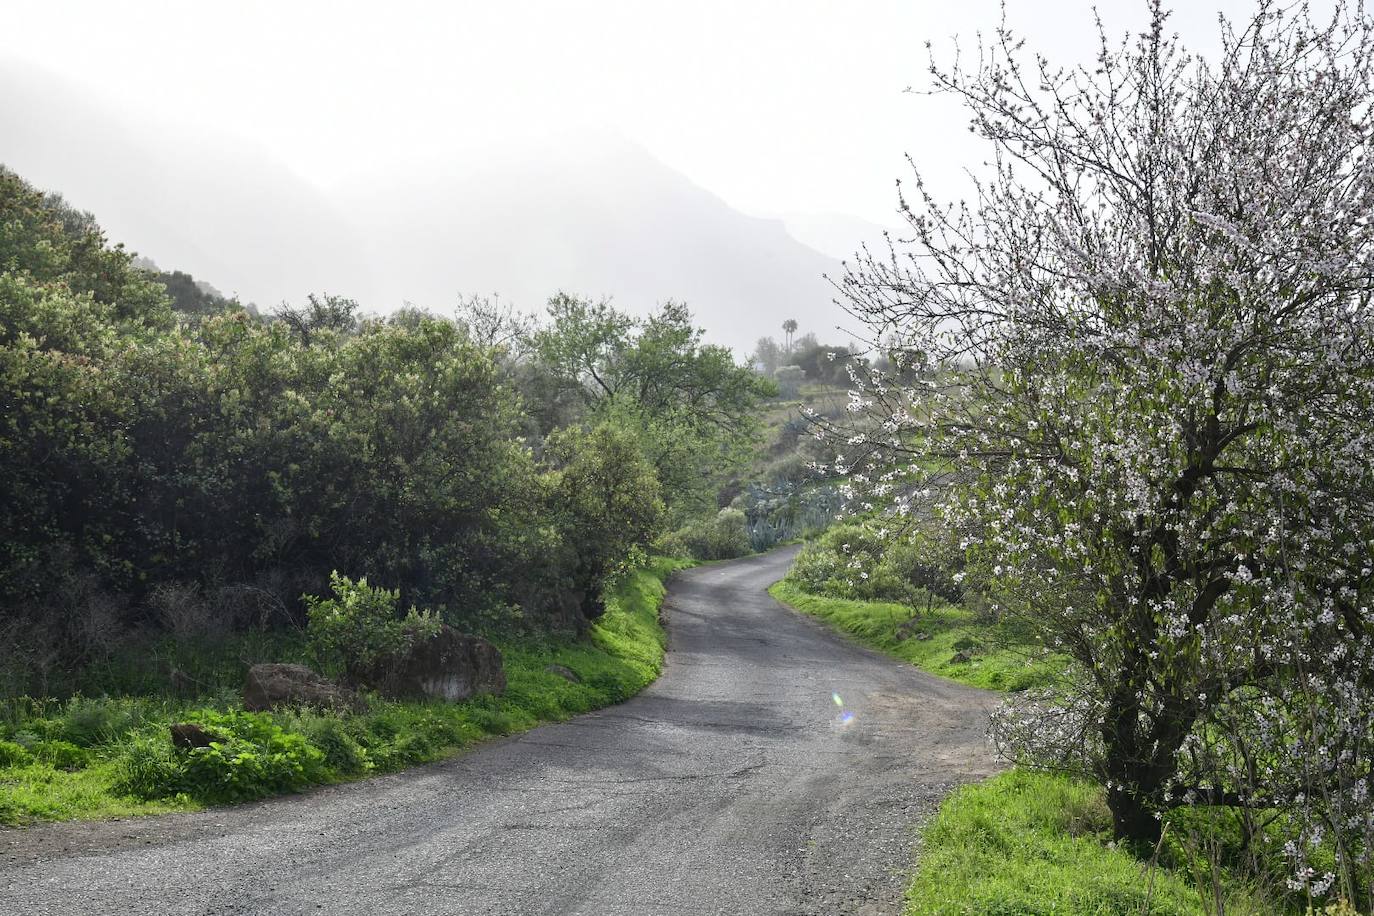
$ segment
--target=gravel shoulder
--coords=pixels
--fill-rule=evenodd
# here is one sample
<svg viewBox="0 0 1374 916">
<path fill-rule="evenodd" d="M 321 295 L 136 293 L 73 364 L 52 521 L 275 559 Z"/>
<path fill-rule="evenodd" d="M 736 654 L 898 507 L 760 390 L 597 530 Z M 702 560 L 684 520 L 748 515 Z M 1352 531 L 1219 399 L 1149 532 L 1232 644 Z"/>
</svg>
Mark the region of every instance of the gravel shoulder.
<svg viewBox="0 0 1374 916">
<path fill-rule="evenodd" d="M 33 914 L 469 914 L 639 916 L 662 914 L 900 914 L 920 824 L 952 787 L 999 770 L 983 734 L 996 695 L 937 678 L 856 645 L 772 600 L 765 588 L 783 575 L 796 549 L 684 571 L 673 580 L 664 608 L 670 639 L 667 667 L 658 682 L 625 704 L 488 744 L 439 764 L 246 806 L 142 819 L 0 830 L 0 911 L 9 916 Z M 832 694 L 852 716 L 844 722 Z"/>
</svg>

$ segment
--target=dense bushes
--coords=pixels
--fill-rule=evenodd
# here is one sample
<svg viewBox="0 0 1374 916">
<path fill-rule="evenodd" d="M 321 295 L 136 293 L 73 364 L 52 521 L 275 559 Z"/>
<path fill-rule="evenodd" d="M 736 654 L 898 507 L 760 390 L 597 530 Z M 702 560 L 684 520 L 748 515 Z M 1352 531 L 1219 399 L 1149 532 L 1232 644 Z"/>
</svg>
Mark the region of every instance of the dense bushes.
<svg viewBox="0 0 1374 916">
<path fill-rule="evenodd" d="M 860 522 L 837 525 L 803 548 L 788 575 L 799 587 L 813 594 L 846 599 L 893 601 L 919 608 L 928 608 L 935 602 L 957 602 L 963 597 L 956 578 L 961 559 L 933 532 L 919 529 L 895 530 L 879 522 Z"/>
<path fill-rule="evenodd" d="M 697 520 L 665 536 L 658 544 L 659 548 L 673 555 L 684 556 L 706 561 L 741 557 L 752 551 L 744 513 L 735 508 L 723 508 L 714 516 Z"/>
<path fill-rule="evenodd" d="M 582 629 L 599 611 L 599 596 L 670 518 L 679 524 L 713 501 L 717 479 L 747 456 L 756 422 L 752 410 L 773 386 L 734 364 L 728 350 L 703 344 L 686 308 L 672 303 L 646 320 L 564 295 L 550 303 L 548 326 L 520 319 L 518 335 L 497 334 L 470 315 L 451 321 L 411 309 L 391 322 L 360 318 L 356 302 L 320 295 L 267 321 L 223 301 L 192 316 L 173 313 L 164 287 L 120 248 L 108 246 L 93 220 L 0 169 L 0 518 L 0 693 L 65 693 L 89 684 L 71 673 L 108 670 L 113 649 L 131 635 L 172 634 L 182 645 L 304 621 L 300 595 L 324 593 L 334 570 L 393 589 L 399 606 L 424 606 L 462 629 L 501 632 Z"/>
<path fill-rule="evenodd" d="M 13 272 L 0 275 L 0 507 L 8 521 L 0 547 L 0 601 L 12 642 L 26 645 L 28 657 L 87 664 L 112 629 L 132 623 L 164 624 L 151 613 L 155 589 L 171 582 L 210 594 L 227 585 L 249 586 L 282 606 L 293 607 L 301 592 L 321 592 L 331 569 L 343 569 L 397 587 L 408 601 L 439 608 L 469 625 L 504 615 L 515 600 L 506 584 L 544 574 L 559 536 L 541 523 L 539 469 L 518 436 L 520 405 L 489 355 L 470 343 L 452 322 L 424 321 L 409 329 L 374 323 L 349 336 L 321 329 L 306 347 L 281 322 L 263 325 L 240 311 L 207 318 L 194 328 L 169 325 L 163 308 L 131 316 L 59 282 Z M 137 274 L 124 260 L 107 267 Z"/>
</svg>

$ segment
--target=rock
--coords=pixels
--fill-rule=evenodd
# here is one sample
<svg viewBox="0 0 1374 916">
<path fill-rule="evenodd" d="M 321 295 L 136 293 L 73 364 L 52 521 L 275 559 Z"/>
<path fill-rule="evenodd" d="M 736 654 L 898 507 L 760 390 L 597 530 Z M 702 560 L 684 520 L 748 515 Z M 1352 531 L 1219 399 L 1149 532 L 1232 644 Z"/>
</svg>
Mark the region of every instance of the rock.
<svg viewBox="0 0 1374 916">
<path fill-rule="evenodd" d="M 495 646 L 482 638 L 465 634 L 445 625 L 434 636 L 417 638 L 409 650 L 383 659 L 364 679 L 386 696 L 397 698 L 434 699 L 458 701 L 480 694 L 498 694 L 504 691 L 506 683 L 501 654 Z"/>
<path fill-rule="evenodd" d="M 950 661 L 951 664 L 962 664 L 970 662 L 972 659 L 972 653 L 968 650 L 960 650 L 954 654 Z"/>
<path fill-rule="evenodd" d="M 170 726 L 171 739 L 174 746 L 183 749 L 190 749 L 200 747 L 208 747 L 211 743 L 223 741 L 223 737 L 207 730 L 195 723 L 178 723 Z"/>
<path fill-rule="evenodd" d="M 917 629 L 919 622 L 914 618 L 903 622 L 897 626 L 895 633 L 895 638 L 899 641 L 905 641 L 906 639 L 914 637 L 918 639 L 929 638 L 926 635 L 918 632 Z"/>
<path fill-rule="evenodd" d="M 554 674 L 567 680 L 573 683 L 581 683 L 582 679 L 575 671 L 562 665 L 556 664 L 550 664 L 545 667 L 544 671 Z"/>
<path fill-rule="evenodd" d="M 282 706 L 313 706 L 334 709 L 358 710 L 362 704 L 356 694 L 305 666 L 297 664 L 265 663 L 252 666 L 248 673 L 243 693 L 245 710 L 262 711 Z"/>
<path fill-rule="evenodd" d="M 914 634 L 914 638 L 919 641 L 926 641 L 932 638 L 929 633 L 923 631 L 919 631 Z"/>
</svg>

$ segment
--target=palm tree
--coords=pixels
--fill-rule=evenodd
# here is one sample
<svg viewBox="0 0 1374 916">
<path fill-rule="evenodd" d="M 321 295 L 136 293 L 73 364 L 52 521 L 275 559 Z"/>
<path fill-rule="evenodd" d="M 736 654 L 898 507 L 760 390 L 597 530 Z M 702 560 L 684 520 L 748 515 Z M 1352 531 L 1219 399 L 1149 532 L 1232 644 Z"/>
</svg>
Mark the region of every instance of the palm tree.
<svg viewBox="0 0 1374 916">
<path fill-rule="evenodd" d="M 783 324 L 782 327 L 786 335 L 786 341 L 785 348 L 788 355 L 790 355 L 792 351 L 793 336 L 798 328 L 798 322 L 794 319 L 786 319 Z"/>
</svg>

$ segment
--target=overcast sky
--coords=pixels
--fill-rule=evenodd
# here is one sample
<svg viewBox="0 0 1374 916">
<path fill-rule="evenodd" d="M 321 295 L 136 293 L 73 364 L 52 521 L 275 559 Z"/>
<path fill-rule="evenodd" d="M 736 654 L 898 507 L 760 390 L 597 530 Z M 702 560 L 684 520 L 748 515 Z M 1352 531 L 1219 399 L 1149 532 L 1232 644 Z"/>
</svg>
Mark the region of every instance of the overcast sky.
<svg viewBox="0 0 1374 916">
<path fill-rule="evenodd" d="M 910 152 L 936 179 L 955 174 L 972 154 L 959 113 L 946 101 L 904 93 L 906 86 L 925 84 L 926 39 L 947 56 L 955 33 L 967 40 L 999 19 L 995 0 L 795 0 L 528 2 L 202 2 L 5 0 L 0 56 L 57 71 L 75 83 L 134 112 L 155 111 L 168 128 L 210 124 L 259 144 L 304 178 L 326 190 L 381 169 L 405 169 L 417 160 L 443 160 L 458 168 L 492 148 L 530 136 L 610 129 L 621 133 L 750 215 L 837 213 L 892 224 L 893 179 L 904 172 L 902 154 Z M 1080 59 L 1092 49 L 1089 0 L 1007 0 L 1010 23 L 1055 59 Z M 1216 12 L 1243 17 L 1252 4 L 1238 0 L 1182 2 L 1172 25 L 1200 49 L 1215 47 Z M 1111 32 L 1139 29 L 1145 22 L 1144 0 L 1098 0 Z"/>
</svg>

